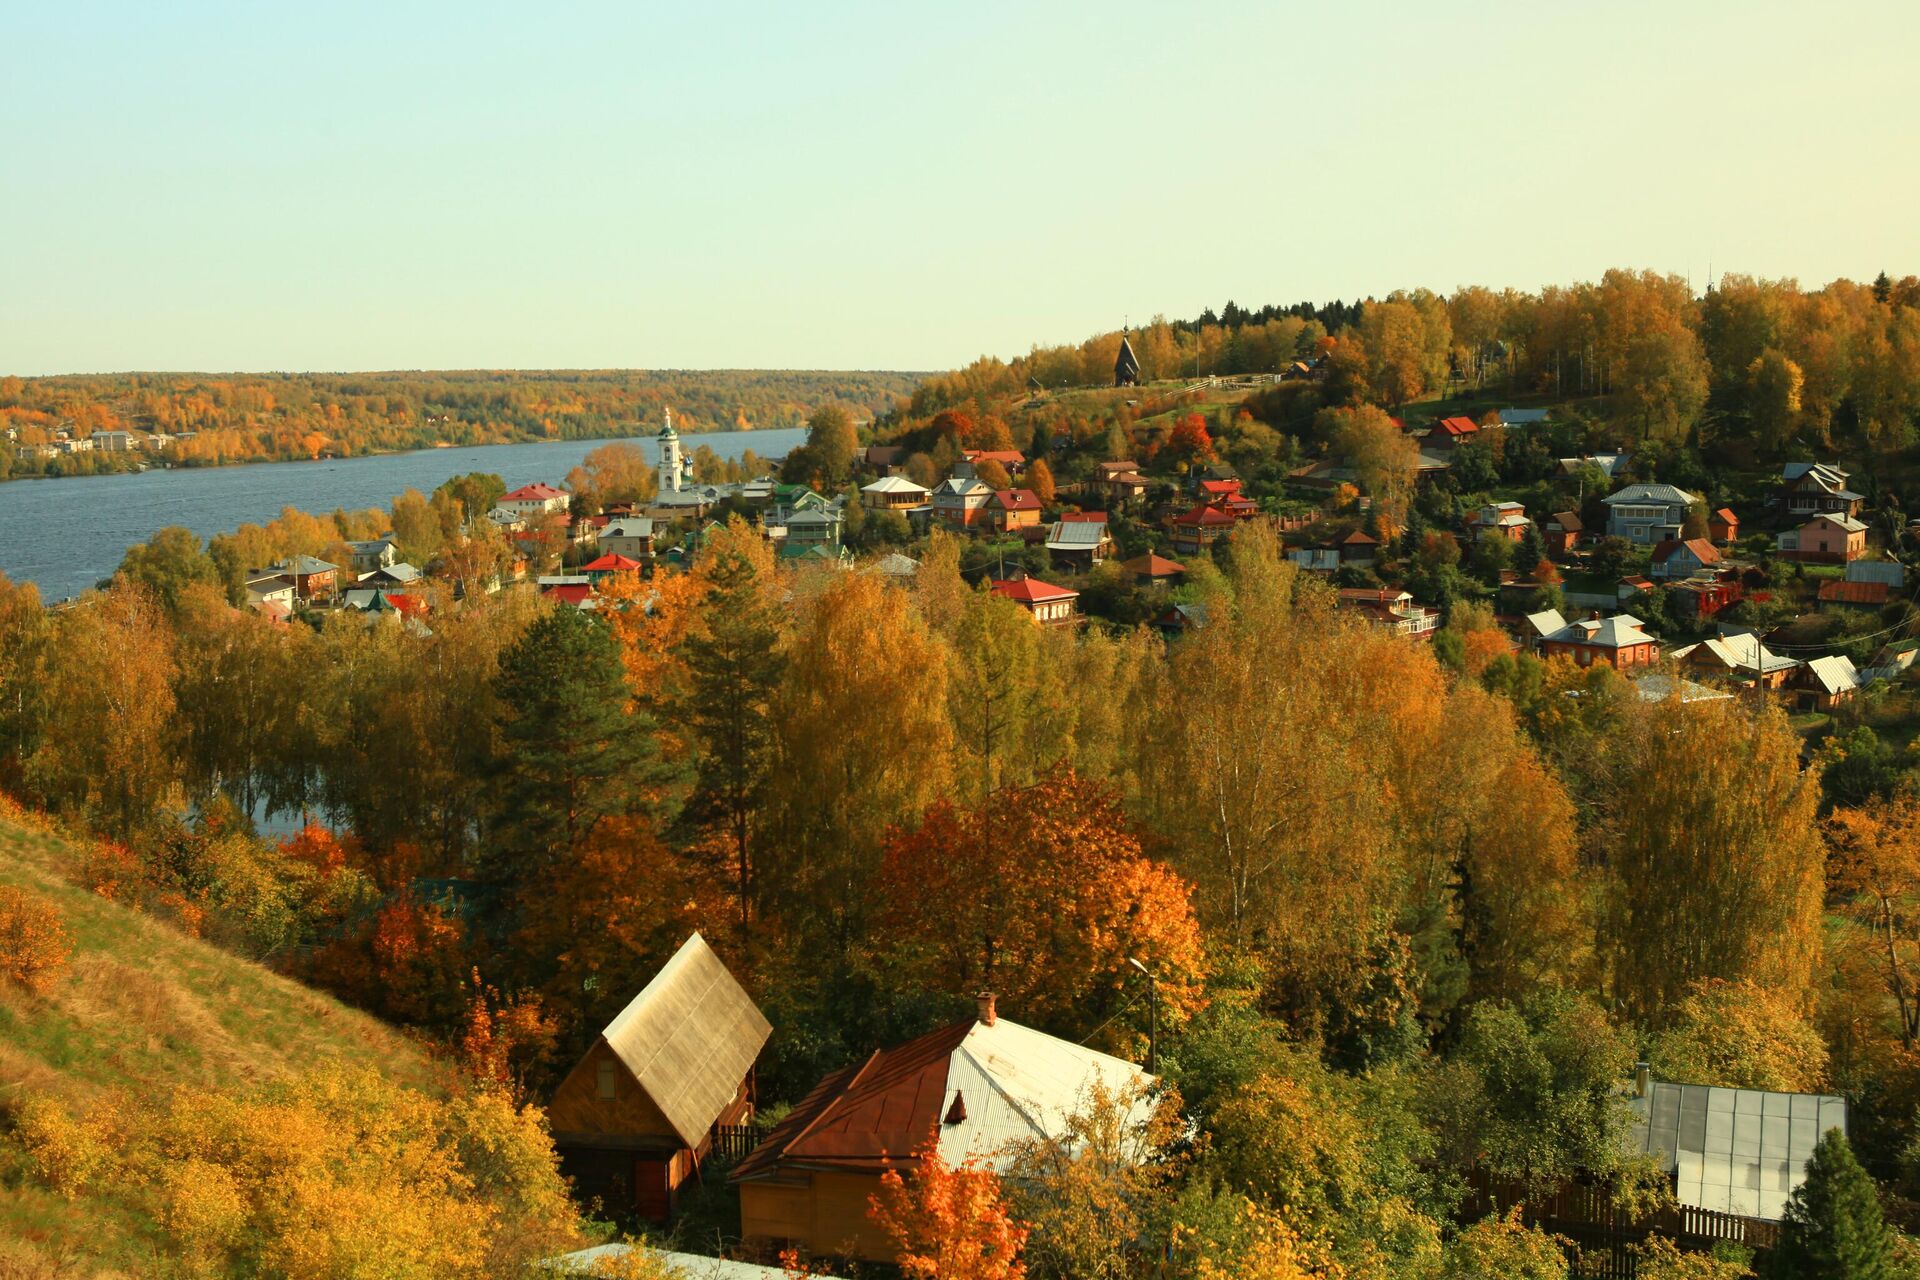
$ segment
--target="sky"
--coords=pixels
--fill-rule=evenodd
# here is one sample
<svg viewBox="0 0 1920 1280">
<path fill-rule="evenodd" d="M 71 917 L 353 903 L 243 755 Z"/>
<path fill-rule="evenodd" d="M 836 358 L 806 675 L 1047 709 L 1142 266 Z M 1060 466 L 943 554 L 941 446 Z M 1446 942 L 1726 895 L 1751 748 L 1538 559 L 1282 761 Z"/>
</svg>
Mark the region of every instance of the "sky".
<svg viewBox="0 0 1920 1280">
<path fill-rule="evenodd" d="M 1826 280 L 1920 273 L 1920 97 L 1909 88 L 1920 8 L 1909 0 L 1789 5 L 1766 0 L 1161 3 L 604 3 L 212 3 L 207 0 L 0 2 L 0 345 L 0 373 L 600 367 L 940 369 L 1202 308 L 1381 295 L 1396 287 L 1519 286 L 1593 279 L 1610 267 Z"/>
</svg>

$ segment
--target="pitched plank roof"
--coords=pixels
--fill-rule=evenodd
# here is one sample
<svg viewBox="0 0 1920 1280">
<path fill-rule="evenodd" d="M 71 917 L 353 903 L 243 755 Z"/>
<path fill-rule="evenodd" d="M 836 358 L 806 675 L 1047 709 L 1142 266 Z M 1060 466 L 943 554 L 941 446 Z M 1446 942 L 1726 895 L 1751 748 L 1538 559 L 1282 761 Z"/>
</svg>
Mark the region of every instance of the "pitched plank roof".
<svg viewBox="0 0 1920 1280">
<path fill-rule="evenodd" d="M 602 1037 L 688 1146 L 696 1148 L 734 1097 L 769 1036 L 772 1027 L 697 931 L 628 1005 L 603 1030 Z"/>
</svg>

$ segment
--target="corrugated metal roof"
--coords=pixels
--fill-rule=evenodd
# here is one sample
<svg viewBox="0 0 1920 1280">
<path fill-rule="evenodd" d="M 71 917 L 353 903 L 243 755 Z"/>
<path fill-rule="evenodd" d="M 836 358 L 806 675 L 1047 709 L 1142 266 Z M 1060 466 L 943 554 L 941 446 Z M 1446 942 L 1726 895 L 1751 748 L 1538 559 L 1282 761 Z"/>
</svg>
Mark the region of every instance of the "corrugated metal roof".
<svg viewBox="0 0 1920 1280">
<path fill-rule="evenodd" d="M 663 1271 L 674 1280 L 781 1280 L 793 1274 L 782 1268 L 674 1251 L 658 1250 L 646 1245 L 615 1243 L 592 1247 L 545 1260 L 539 1264 L 542 1269 L 575 1275 L 593 1275 L 604 1265 L 612 1266 L 629 1253 L 642 1252 L 660 1263 Z M 822 1273 L 813 1273 L 817 1280 L 836 1280 Z"/>
<path fill-rule="evenodd" d="M 689 1147 L 697 1147 L 737 1092 L 769 1036 L 772 1027 L 697 931 L 636 997 L 603 1029 L 602 1036 Z"/>
</svg>

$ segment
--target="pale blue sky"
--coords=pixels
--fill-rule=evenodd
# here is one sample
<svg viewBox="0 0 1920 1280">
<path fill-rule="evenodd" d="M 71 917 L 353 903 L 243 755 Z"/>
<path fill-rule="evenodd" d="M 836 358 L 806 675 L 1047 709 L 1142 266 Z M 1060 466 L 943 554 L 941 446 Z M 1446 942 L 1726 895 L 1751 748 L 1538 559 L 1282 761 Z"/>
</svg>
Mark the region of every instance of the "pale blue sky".
<svg viewBox="0 0 1920 1280">
<path fill-rule="evenodd" d="M 1567 2 L 1138 4 L 385 3 L 15 0 L 0 5 L 0 373 L 149 369 L 718 366 L 942 368 L 1163 313 L 1473 283 L 1526 286 L 1593 277 L 1610 265 L 1828 278 L 1920 271 L 1920 97 L 1911 90 L 1920 8 L 1910 0 L 1820 4 Z"/>
</svg>

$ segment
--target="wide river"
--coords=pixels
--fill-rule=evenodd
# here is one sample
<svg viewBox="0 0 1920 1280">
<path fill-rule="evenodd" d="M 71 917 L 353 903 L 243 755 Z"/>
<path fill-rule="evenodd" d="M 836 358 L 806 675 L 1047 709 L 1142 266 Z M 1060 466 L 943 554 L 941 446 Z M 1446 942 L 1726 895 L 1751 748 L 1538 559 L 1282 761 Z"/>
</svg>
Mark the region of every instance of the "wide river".
<svg viewBox="0 0 1920 1280">
<path fill-rule="evenodd" d="M 497 473 L 510 489 L 539 480 L 556 484 L 592 450 L 610 441 L 597 439 L 438 449 L 327 461 L 260 464 L 0 483 L 0 571 L 15 581 L 34 581 L 47 602 L 85 592 L 116 570 L 126 550 L 167 526 L 182 525 L 204 539 L 246 523 L 264 523 L 289 506 L 318 514 L 385 506 L 410 487 L 428 493 L 453 476 L 475 471 Z M 763 458 L 779 458 L 804 440 L 803 428 L 688 434 L 681 438 L 687 454 L 703 443 L 724 459 L 738 458 L 750 449 Z M 633 438 L 657 464 L 657 446 L 651 435 Z"/>
</svg>

